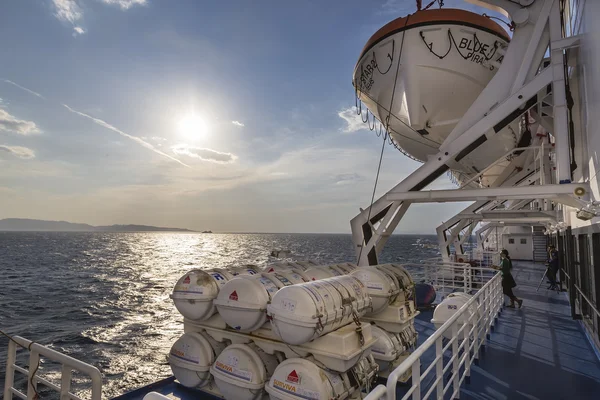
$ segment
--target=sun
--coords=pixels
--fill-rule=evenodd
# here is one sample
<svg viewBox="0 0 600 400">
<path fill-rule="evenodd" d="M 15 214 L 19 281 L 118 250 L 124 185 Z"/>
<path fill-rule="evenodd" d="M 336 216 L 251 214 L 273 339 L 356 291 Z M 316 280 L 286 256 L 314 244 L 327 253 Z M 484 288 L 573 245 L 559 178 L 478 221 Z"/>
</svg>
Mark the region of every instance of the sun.
<svg viewBox="0 0 600 400">
<path fill-rule="evenodd" d="M 204 119 L 200 115 L 196 114 L 187 114 L 182 117 L 178 122 L 178 128 L 181 134 L 190 140 L 195 140 L 199 139 L 203 137 L 207 134 L 207 125 Z"/>
</svg>

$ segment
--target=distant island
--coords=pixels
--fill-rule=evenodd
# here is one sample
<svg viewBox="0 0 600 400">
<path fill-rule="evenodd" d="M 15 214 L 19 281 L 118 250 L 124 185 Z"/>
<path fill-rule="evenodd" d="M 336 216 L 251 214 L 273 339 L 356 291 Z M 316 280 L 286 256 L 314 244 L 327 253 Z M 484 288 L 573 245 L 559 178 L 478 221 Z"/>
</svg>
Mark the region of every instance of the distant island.
<svg viewBox="0 0 600 400">
<path fill-rule="evenodd" d="M 47 231 L 70 232 L 196 232 L 187 229 L 164 227 L 160 227 L 141 225 L 132 225 L 134 224 L 125 225 L 93 226 L 88 224 L 74 223 L 63 221 L 51 221 L 31 219 L 11 218 L 0 219 L 0 231 Z"/>
</svg>

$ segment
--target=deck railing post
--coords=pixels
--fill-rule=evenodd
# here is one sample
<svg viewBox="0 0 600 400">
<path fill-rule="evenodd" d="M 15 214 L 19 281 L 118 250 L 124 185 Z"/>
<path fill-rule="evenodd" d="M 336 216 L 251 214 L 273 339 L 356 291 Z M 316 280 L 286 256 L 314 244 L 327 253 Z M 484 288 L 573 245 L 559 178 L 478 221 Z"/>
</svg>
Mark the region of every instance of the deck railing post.
<svg viewBox="0 0 600 400">
<path fill-rule="evenodd" d="M 453 390 L 456 395 L 452 397 L 458 400 L 459 396 L 459 367 L 458 330 L 458 326 L 459 322 L 457 320 L 452 327 L 452 337 L 453 341 L 452 346 L 453 368 L 452 366 L 453 376 Z"/>
<path fill-rule="evenodd" d="M 417 359 L 412 366 L 412 377 L 414 390 L 412 394 L 412 400 L 420 400 L 421 398 L 421 380 L 420 363 L 420 359 Z M 417 377 L 416 382 L 415 381 L 415 377 Z"/>
<path fill-rule="evenodd" d="M 14 374 L 15 370 L 14 365 L 16 362 L 16 345 L 13 341 L 9 340 L 7 354 L 7 361 L 5 377 L 5 382 L 3 399 L 8 400 L 12 400 L 12 394 L 11 389 L 14 383 Z"/>
<path fill-rule="evenodd" d="M 465 374 L 466 376 L 465 381 L 467 384 L 470 383 L 470 370 L 471 362 L 470 339 L 470 330 L 472 325 L 474 326 L 473 320 L 477 313 L 470 315 L 467 320 L 463 329 L 463 341 L 464 348 L 463 352 L 465 356 Z"/>
<path fill-rule="evenodd" d="M 60 400 L 70 400 L 69 394 L 71 387 L 71 382 L 72 372 L 71 368 L 65 365 L 62 365 L 61 371 Z"/>
<path fill-rule="evenodd" d="M 443 367 L 443 361 L 444 363 L 443 354 L 443 337 L 439 337 L 436 341 L 436 356 L 437 360 L 436 365 L 436 379 L 438 380 L 437 385 L 437 396 L 436 396 L 438 400 L 443 400 L 444 390 Z"/>
<path fill-rule="evenodd" d="M 35 374 L 40 361 L 40 356 L 38 351 L 32 349 L 30 352 L 28 371 L 28 379 L 27 400 L 34 400 L 36 394 L 37 386 L 37 381 L 34 374 Z"/>
</svg>

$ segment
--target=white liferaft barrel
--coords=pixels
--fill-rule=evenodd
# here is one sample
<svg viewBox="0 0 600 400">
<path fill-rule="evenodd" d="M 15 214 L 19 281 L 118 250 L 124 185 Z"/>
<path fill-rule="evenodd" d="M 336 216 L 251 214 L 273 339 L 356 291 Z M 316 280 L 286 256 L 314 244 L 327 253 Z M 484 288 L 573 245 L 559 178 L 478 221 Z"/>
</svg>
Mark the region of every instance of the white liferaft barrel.
<svg viewBox="0 0 600 400">
<path fill-rule="evenodd" d="M 274 355 L 269 355 L 253 344 L 232 344 L 223 351 L 221 353 L 210 369 L 216 384 L 224 398 L 228 400 L 253 400 L 266 398 L 267 394 L 264 390 L 265 385 L 273 374 L 279 362 Z"/>
<path fill-rule="evenodd" d="M 272 302 L 266 307 L 272 320 L 273 332 L 279 336 L 283 342 L 294 345 L 300 345 L 357 320 L 371 307 L 371 301 L 366 288 L 360 280 L 353 276 L 341 276 L 317 281 L 298 284 L 281 288 L 273 297 Z"/>
<path fill-rule="evenodd" d="M 242 275 L 234 278 L 223 286 L 214 302 L 220 315 L 227 324 L 237 330 L 244 332 L 251 332 L 261 327 L 267 320 L 266 309 L 274 294 L 282 287 L 305 281 L 298 273 L 280 271 L 275 273 L 254 275 Z"/>
<path fill-rule="evenodd" d="M 318 264 L 312 261 L 282 261 L 267 265 L 263 270 L 263 272 L 272 272 L 282 270 L 287 270 L 292 269 L 302 271 L 306 270 L 313 267 L 318 266 Z"/>
<path fill-rule="evenodd" d="M 415 283 L 410 274 L 402 265 L 398 264 L 384 264 L 377 266 L 389 272 L 390 273 L 395 275 L 399 283 L 399 290 L 410 291 L 414 287 Z"/>
<path fill-rule="evenodd" d="M 193 270 L 188 272 L 178 280 L 171 295 L 175 305 L 179 312 L 186 318 L 191 320 L 200 321 L 205 320 L 212 316 L 216 311 L 213 301 L 217 296 L 221 287 L 233 276 L 225 271 L 215 271 Z"/>
<path fill-rule="evenodd" d="M 342 270 L 345 271 L 346 274 L 348 274 L 357 269 L 358 269 L 358 266 L 354 264 L 348 263 L 343 263 L 341 264 L 336 264 L 336 268 L 337 267 Z"/>
<path fill-rule="evenodd" d="M 317 266 L 315 267 L 311 267 L 301 272 L 309 281 L 314 281 L 343 275 L 339 271 L 333 270 L 328 267 Z"/>
<path fill-rule="evenodd" d="M 346 275 L 353 271 L 356 267 L 349 263 L 339 264 L 317 266 L 313 266 L 304 270 L 302 273 L 304 275 L 311 281 L 323 279 L 336 276 L 341 276 Z"/>
<path fill-rule="evenodd" d="M 449 294 L 434 310 L 433 317 L 431 321 L 437 329 L 438 329 L 466 304 L 472 296 L 465 293 L 458 292 Z M 459 334 L 459 338 L 462 338 L 464 334 L 464 329 L 471 329 L 472 324 L 475 323 L 476 319 L 477 308 L 474 304 L 469 307 L 469 310 L 456 320 L 456 326 L 457 331 L 464 325 L 471 316 L 473 316 L 471 324 L 463 329 Z M 452 337 L 452 327 L 444 332 L 443 336 L 449 339 Z"/>
<path fill-rule="evenodd" d="M 294 358 L 286 360 L 277 367 L 265 389 L 269 394 L 271 400 L 296 400 L 303 399 L 307 400 L 334 399 L 346 399 L 352 396 L 362 388 L 370 386 L 376 376 L 377 366 L 371 357 L 367 358 L 361 358 L 349 371 L 342 373 L 328 371 L 317 366 L 311 356 L 306 359 Z"/>
<path fill-rule="evenodd" d="M 173 373 L 177 380 L 184 386 L 192 388 L 201 388 L 210 382 L 210 368 L 218 354 L 226 347 L 225 344 L 217 342 L 204 333 L 185 333 L 172 346 L 169 356 L 169 363 Z"/>
<path fill-rule="evenodd" d="M 345 386 L 350 387 L 346 373 L 341 374 L 335 373 L 335 374 L 320 368 L 308 359 L 294 358 L 285 361 L 279 364 L 265 389 L 269 394 L 271 400 L 321 399 L 329 399 L 344 398 Z"/>
<path fill-rule="evenodd" d="M 351 274 L 363 282 L 372 300 L 372 311 L 368 312 L 367 315 L 373 315 L 382 311 L 395 301 L 399 292 L 398 281 L 395 275 L 384 269 L 377 266 L 369 266 L 356 269 Z"/>
<path fill-rule="evenodd" d="M 371 329 L 372 335 L 378 340 L 371 349 L 372 354 L 379 367 L 379 372 L 387 372 L 390 368 L 395 360 L 404 352 L 405 348 L 397 334 L 390 333 L 372 324 Z"/>
<path fill-rule="evenodd" d="M 255 265 L 249 265 L 251 264 L 237 267 L 230 267 L 225 270 L 229 272 L 234 276 L 245 275 L 255 275 L 260 273 L 261 271 L 259 267 Z"/>
</svg>

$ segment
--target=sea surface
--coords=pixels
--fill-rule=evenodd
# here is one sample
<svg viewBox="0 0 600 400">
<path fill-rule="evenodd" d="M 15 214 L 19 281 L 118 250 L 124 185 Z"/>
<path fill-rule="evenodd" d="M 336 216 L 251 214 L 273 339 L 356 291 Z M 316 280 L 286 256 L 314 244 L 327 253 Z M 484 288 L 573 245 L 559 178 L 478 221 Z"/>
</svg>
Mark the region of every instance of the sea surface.
<svg viewBox="0 0 600 400">
<path fill-rule="evenodd" d="M 300 234 L 215 234 L 169 233 L 70 233 L 48 232 L 0 232 L 0 330 L 8 334 L 23 336 L 95 366 L 103 373 L 103 398 L 109 398 L 169 376 L 171 372 L 166 360 L 172 343 L 183 333 L 182 319 L 169 297 L 175 282 L 187 271 L 194 268 L 209 268 L 251 264 L 263 266 L 278 260 L 270 256 L 272 250 L 290 250 L 292 259 L 316 261 L 320 263 L 354 262 L 356 258 L 350 235 Z M 435 236 L 394 235 L 390 238 L 380 258 L 380 262 L 398 262 L 435 257 L 438 253 Z M 0 395 L 4 385 L 7 339 L 0 336 Z M 40 365 L 39 374 L 55 380 L 58 376 L 55 365 L 46 361 Z M 86 392 L 86 382 L 76 375 L 74 390 Z M 25 389 L 26 378 L 17 373 L 17 383 Z M 41 391 L 42 398 L 57 398 L 51 392 Z"/>
</svg>

